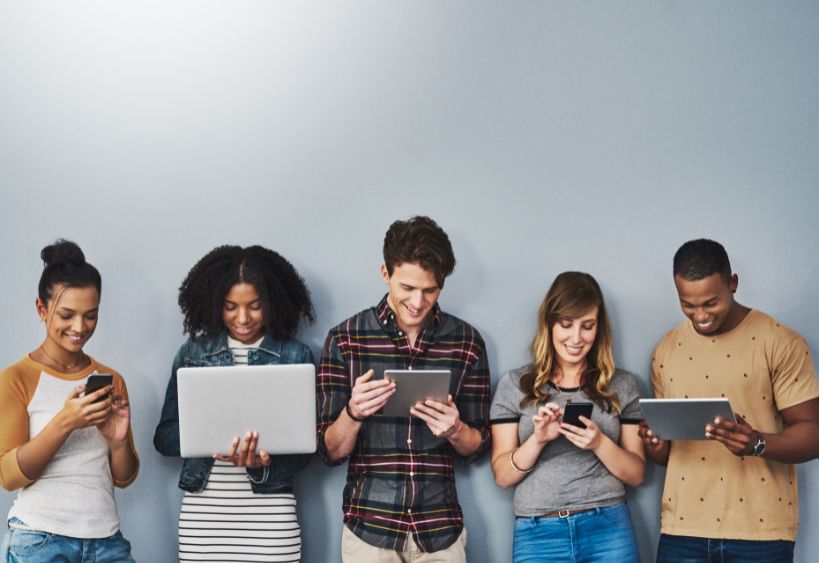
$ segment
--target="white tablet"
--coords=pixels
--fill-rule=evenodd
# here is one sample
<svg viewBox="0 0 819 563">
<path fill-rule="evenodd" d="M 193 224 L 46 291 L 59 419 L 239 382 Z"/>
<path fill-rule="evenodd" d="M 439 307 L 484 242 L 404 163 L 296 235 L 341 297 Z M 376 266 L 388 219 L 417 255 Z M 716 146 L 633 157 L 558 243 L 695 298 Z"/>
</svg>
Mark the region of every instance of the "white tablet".
<svg viewBox="0 0 819 563">
<path fill-rule="evenodd" d="M 381 414 L 390 417 L 410 417 L 409 409 L 417 403 L 430 399 L 446 403 L 449 394 L 451 375 L 449 370 L 384 370 L 384 378 L 396 382 L 396 391 L 383 408 Z"/>
<path fill-rule="evenodd" d="M 316 448 L 316 414 L 315 367 L 311 364 L 283 364 L 275 365 L 225 366 L 180 368 L 177 372 L 180 447 L 182 457 L 209 457 L 215 453 L 226 454 L 233 439 L 238 435 L 243 439 L 248 431 L 259 432 L 257 450 L 263 449 L 272 454 L 313 453 Z"/>
<path fill-rule="evenodd" d="M 639 403 L 648 424 L 654 434 L 662 440 L 705 440 L 705 426 L 713 422 L 717 416 L 732 421 L 736 421 L 730 402 L 727 398 L 699 398 L 695 399 L 640 399 Z"/>
</svg>

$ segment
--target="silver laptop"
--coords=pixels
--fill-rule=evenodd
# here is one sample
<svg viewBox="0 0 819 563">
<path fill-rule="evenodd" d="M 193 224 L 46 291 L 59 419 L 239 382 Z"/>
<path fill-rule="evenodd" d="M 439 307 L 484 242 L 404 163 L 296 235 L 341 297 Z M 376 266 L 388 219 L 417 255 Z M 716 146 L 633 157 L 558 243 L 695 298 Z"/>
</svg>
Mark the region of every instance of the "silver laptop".
<svg viewBox="0 0 819 563">
<path fill-rule="evenodd" d="M 695 399 L 640 399 L 639 403 L 648 424 L 654 434 L 664 440 L 705 440 L 705 426 L 713 422 L 717 416 L 732 421 L 736 421 L 730 402 L 727 398 L 699 398 Z"/>
<path fill-rule="evenodd" d="M 262 449 L 271 454 L 313 453 L 316 448 L 316 410 L 315 367 L 311 364 L 200 367 L 180 368 L 177 373 L 181 457 L 210 457 L 213 453 L 226 454 L 234 438 L 239 435 L 243 440 L 248 431 L 259 432 L 257 451 Z"/>
</svg>

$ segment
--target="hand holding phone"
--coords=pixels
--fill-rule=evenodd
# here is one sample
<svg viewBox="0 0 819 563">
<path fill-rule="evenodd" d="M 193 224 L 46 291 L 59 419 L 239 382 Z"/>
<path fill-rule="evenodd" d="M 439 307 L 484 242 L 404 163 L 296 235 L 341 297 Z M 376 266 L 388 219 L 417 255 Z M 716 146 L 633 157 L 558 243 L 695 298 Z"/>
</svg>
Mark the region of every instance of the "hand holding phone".
<svg viewBox="0 0 819 563">
<path fill-rule="evenodd" d="M 568 424 L 582 428 L 586 428 L 586 426 L 578 417 L 583 416 L 590 420 L 593 410 L 593 403 L 585 401 L 575 402 L 567 403 L 564 408 L 562 422 Z"/>
<path fill-rule="evenodd" d="M 88 378 L 83 396 L 87 396 L 105 387 L 112 385 L 113 379 L 112 374 L 93 374 Z M 108 395 L 102 395 L 93 402 L 97 402 L 105 399 Z"/>
</svg>

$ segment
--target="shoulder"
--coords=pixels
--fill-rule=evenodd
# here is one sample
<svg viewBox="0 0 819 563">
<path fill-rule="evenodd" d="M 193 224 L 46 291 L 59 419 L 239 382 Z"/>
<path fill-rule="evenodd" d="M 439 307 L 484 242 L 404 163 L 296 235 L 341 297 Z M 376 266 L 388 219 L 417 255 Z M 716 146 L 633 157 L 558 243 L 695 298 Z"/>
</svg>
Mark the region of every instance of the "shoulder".
<svg viewBox="0 0 819 563">
<path fill-rule="evenodd" d="M 312 351 L 305 343 L 295 338 L 290 338 L 281 341 L 281 355 L 284 360 L 290 363 L 302 362 L 308 359 L 312 362 Z"/>
<path fill-rule="evenodd" d="M 753 309 L 747 315 L 743 328 L 754 333 L 758 333 L 761 338 L 775 342 L 781 343 L 804 342 L 804 338 L 797 332 L 784 324 L 775 318 L 763 312 Z"/>
<path fill-rule="evenodd" d="M 378 318 L 374 307 L 361 311 L 347 318 L 331 328 L 328 332 L 328 338 L 337 338 L 351 333 L 362 328 L 373 328 L 378 326 Z"/>
<path fill-rule="evenodd" d="M 441 318 L 440 322 L 439 337 L 459 337 L 482 348 L 485 348 L 485 343 L 479 331 L 469 323 L 458 317 L 443 311 L 439 312 Z"/>
<path fill-rule="evenodd" d="M 690 321 L 686 320 L 676 326 L 664 334 L 655 346 L 654 352 L 654 356 L 666 354 L 672 350 L 681 340 L 683 335 L 688 328 Z"/>
<path fill-rule="evenodd" d="M 609 383 L 609 389 L 614 391 L 621 392 L 626 391 L 639 393 L 639 384 L 636 376 L 632 372 L 618 368 L 617 367 Z"/>
<path fill-rule="evenodd" d="M 523 375 L 531 371 L 532 367 L 530 364 L 505 372 L 498 382 L 497 391 L 502 391 L 508 393 L 514 393 L 522 396 L 524 393 L 520 386 L 520 381 Z"/>
<path fill-rule="evenodd" d="M 30 360 L 26 356 L 13 364 L 0 371 L 0 392 L 5 393 L 13 390 L 18 391 L 32 383 L 36 384 L 40 371 L 34 362 Z"/>
</svg>

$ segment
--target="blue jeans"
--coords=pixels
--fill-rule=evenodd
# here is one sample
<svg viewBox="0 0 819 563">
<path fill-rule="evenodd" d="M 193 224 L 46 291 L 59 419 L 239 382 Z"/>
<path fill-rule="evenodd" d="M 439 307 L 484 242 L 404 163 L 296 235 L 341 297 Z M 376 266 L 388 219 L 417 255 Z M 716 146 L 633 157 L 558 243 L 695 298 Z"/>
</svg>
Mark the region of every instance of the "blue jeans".
<svg viewBox="0 0 819 563">
<path fill-rule="evenodd" d="M 540 518 L 518 517 L 515 526 L 513 546 L 513 563 L 557 562 L 576 563 L 594 562 L 619 563 L 640 563 L 639 555 L 629 511 L 624 502 L 610 507 L 600 508 L 567 517 Z"/>
<path fill-rule="evenodd" d="M 719 539 L 661 534 L 658 548 L 657 563 L 742 563 L 746 562 L 769 563 L 784 563 L 793 561 L 794 542 L 783 540 L 741 540 Z"/>
<path fill-rule="evenodd" d="M 112 536 L 96 539 L 85 539 L 69 537 L 45 532 L 24 530 L 10 527 L 3 543 L 3 548 L 0 552 L 4 563 L 121 563 L 135 563 L 130 554 L 130 544 L 119 531 Z M 13 518 L 8 522 L 12 524 L 23 524 L 20 520 Z"/>
</svg>

